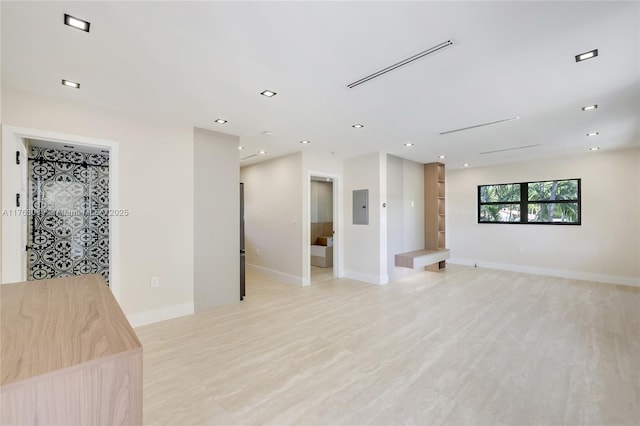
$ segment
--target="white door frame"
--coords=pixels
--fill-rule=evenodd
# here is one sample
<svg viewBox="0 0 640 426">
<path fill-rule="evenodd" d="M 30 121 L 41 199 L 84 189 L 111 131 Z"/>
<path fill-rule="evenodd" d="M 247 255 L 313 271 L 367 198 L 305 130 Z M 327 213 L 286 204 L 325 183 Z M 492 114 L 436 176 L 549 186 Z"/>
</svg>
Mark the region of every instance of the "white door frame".
<svg viewBox="0 0 640 426">
<path fill-rule="evenodd" d="M 119 209 L 119 142 L 94 138 L 19 127 L 2 124 L 2 236 L 1 283 L 20 282 L 26 280 L 27 268 L 26 242 L 27 230 L 27 160 L 25 139 L 35 139 L 61 145 L 70 144 L 78 148 L 97 148 L 109 150 L 109 210 Z M 116 299 L 120 300 L 120 230 L 119 216 L 110 216 L 109 240 L 110 248 L 110 288 Z M 16 164 L 16 150 L 21 152 L 20 166 Z M 16 208 L 16 194 L 20 194 L 21 206 Z"/>
<path fill-rule="evenodd" d="M 338 175 L 324 172 L 308 171 L 305 183 L 305 190 L 306 196 L 305 205 L 306 213 L 304 222 L 303 239 L 303 286 L 309 286 L 311 281 L 310 254 L 310 242 L 311 207 L 310 209 L 311 199 L 310 189 L 311 183 L 311 177 L 315 177 L 328 178 L 332 179 L 333 185 L 332 196 L 333 194 L 333 228 L 334 232 L 333 263 L 333 277 L 344 277 L 342 262 L 342 228 L 340 212 L 341 212 L 341 203 L 340 196 L 342 193 L 340 176 Z"/>
</svg>

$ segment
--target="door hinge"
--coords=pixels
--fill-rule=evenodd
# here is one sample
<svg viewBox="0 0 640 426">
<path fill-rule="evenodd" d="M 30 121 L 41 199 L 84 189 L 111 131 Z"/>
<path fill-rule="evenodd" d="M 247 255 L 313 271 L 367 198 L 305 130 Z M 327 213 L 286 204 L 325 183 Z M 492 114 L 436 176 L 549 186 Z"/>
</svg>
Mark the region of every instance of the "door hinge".
<svg viewBox="0 0 640 426">
<path fill-rule="evenodd" d="M 20 165 L 20 151 L 16 151 L 16 164 L 19 165 Z"/>
</svg>

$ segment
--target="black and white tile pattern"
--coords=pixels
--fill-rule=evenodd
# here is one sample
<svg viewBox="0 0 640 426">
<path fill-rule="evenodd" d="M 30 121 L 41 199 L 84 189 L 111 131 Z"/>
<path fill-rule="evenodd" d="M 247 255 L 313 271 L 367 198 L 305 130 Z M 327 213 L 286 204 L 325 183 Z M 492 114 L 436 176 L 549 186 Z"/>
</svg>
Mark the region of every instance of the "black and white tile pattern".
<svg viewBox="0 0 640 426">
<path fill-rule="evenodd" d="M 109 156 L 104 155 L 37 147 L 31 147 L 29 154 L 29 194 L 28 237 L 29 252 L 28 279 L 35 280 L 74 275 L 100 273 L 109 283 Z"/>
</svg>

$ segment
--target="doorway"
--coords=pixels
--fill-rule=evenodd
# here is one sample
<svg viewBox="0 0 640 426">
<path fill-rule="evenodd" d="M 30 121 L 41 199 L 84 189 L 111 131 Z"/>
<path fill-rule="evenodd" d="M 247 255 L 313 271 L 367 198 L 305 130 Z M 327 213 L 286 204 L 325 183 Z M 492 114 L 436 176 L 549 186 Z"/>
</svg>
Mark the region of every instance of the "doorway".
<svg viewBox="0 0 640 426">
<path fill-rule="evenodd" d="M 19 282 L 27 280 L 27 269 L 31 255 L 25 249 L 29 242 L 28 224 L 30 217 L 29 195 L 28 148 L 35 141 L 35 145 L 53 149 L 65 150 L 64 145 L 71 145 L 72 149 L 89 153 L 108 154 L 108 181 L 102 181 L 108 188 L 108 249 L 102 252 L 108 259 L 108 270 L 109 286 L 116 299 L 120 301 L 121 282 L 120 277 L 120 219 L 119 211 L 119 142 L 36 129 L 25 128 L 8 125 L 2 125 L 2 166 L 1 170 L 2 200 L 2 232 L 1 283 Z M 78 253 L 77 247 L 74 253 Z"/>
<path fill-rule="evenodd" d="M 311 246 L 309 259 L 310 265 L 310 280 L 311 284 L 317 284 L 334 278 L 334 256 L 335 244 L 334 237 L 335 233 L 334 212 L 334 179 L 329 177 L 315 176 L 312 175 L 310 179 L 310 230 L 309 228 Z"/>
</svg>

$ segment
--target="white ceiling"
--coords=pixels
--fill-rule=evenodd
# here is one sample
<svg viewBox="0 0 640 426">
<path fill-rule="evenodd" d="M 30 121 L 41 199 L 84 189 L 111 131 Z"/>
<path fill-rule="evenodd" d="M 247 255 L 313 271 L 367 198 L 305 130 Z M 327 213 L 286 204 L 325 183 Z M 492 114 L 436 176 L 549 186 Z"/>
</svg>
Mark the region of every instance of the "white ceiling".
<svg viewBox="0 0 640 426">
<path fill-rule="evenodd" d="M 421 162 L 435 162 L 442 153 L 449 168 L 460 168 L 464 162 L 477 166 L 583 153 L 592 145 L 607 150 L 638 146 L 640 106 L 640 3 L 636 2 L 132 2 L 2 2 L 2 88 L 32 92 L 141 117 L 206 128 L 240 136 L 243 158 L 264 148 L 268 153 L 240 163 L 246 164 L 301 150 L 333 152 L 343 158 L 379 150 Z M 448 38 L 454 45 L 350 90 L 347 84 L 423 50 Z M 62 25 L 64 12 L 92 23 L 90 34 Z M 440 132 L 506 118 L 519 115 L 519 120 L 440 136 Z M 599 57 L 576 64 L 574 55 L 597 48 Z M 81 83 L 81 90 L 64 87 L 59 82 L 64 78 Z M 536 147 L 486 154 L 479 153 L 532 145 Z M 279 93 L 268 99 L 258 94 L 266 88 Z M 583 112 L 580 107 L 598 103 L 596 111 Z M 216 118 L 228 119 L 228 124 L 214 124 Z M 600 132 L 598 137 L 586 137 L 592 131 Z M 304 139 L 312 141 L 306 146 L 298 142 Z M 364 129 L 350 127 L 362 122 Z M 405 149 L 406 141 L 416 145 Z"/>
</svg>

